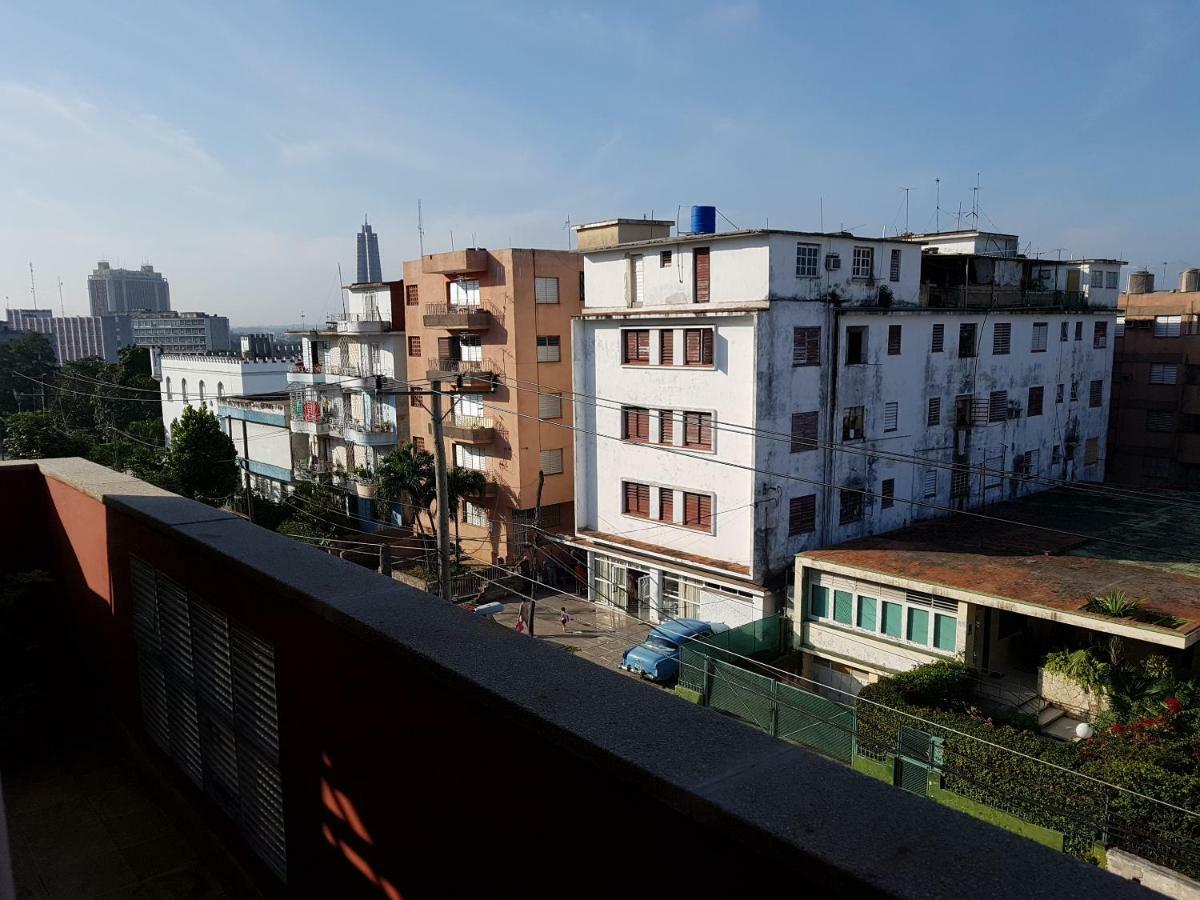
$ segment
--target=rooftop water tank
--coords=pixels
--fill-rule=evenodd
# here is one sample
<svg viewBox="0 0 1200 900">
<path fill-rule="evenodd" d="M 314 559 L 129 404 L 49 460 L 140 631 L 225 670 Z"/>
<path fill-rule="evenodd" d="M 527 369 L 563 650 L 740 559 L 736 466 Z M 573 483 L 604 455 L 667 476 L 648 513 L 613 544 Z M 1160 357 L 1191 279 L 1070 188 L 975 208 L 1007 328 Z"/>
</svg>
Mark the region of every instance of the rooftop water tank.
<svg viewBox="0 0 1200 900">
<path fill-rule="evenodd" d="M 1146 269 L 1142 269 L 1133 272 L 1130 276 L 1128 289 L 1128 293 L 1133 294 L 1142 294 L 1154 292 L 1154 274 Z"/>
<path fill-rule="evenodd" d="M 698 234 L 715 233 L 716 217 L 716 208 L 712 206 L 693 206 L 691 214 L 691 233 Z"/>
<path fill-rule="evenodd" d="M 1180 292 L 1193 292 L 1200 291 L 1200 268 L 1189 268 L 1181 273 L 1180 282 Z"/>
</svg>

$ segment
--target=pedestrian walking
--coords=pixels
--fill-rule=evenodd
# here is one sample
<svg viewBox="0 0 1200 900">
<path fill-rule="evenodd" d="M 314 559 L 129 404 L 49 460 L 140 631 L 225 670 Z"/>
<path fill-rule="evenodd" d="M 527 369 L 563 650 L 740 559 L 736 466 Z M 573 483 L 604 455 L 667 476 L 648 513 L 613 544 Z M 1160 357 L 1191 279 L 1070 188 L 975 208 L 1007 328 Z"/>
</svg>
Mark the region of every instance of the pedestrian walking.
<svg viewBox="0 0 1200 900">
<path fill-rule="evenodd" d="M 571 619 L 571 617 L 564 606 L 561 608 L 559 620 L 563 632 L 565 633 L 567 629 L 567 626 Z"/>
</svg>

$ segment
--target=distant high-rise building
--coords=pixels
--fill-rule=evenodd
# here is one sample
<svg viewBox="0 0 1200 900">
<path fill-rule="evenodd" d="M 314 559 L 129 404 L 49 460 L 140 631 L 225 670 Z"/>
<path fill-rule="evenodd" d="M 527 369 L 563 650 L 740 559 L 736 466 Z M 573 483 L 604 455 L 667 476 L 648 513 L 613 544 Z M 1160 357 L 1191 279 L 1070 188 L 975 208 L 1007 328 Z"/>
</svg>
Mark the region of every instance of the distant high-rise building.
<svg viewBox="0 0 1200 900">
<path fill-rule="evenodd" d="M 133 343 L 140 346 L 156 347 L 165 353 L 191 353 L 228 352 L 230 348 L 229 321 L 227 317 L 198 312 L 180 312 L 169 311 L 157 313 L 135 313 L 130 316 Z"/>
<path fill-rule="evenodd" d="M 365 222 L 357 237 L 357 283 L 380 283 L 382 279 L 378 243 L 378 235 L 374 233 L 370 225 Z"/>
<path fill-rule="evenodd" d="M 88 290 L 92 316 L 140 311 L 161 312 L 171 309 L 168 281 L 150 265 L 142 265 L 139 270 L 113 269 L 109 262 L 101 260 L 88 279 Z"/>
<path fill-rule="evenodd" d="M 15 332 L 39 332 L 46 335 L 54 347 L 58 363 L 63 364 L 91 357 L 99 358 L 109 362 L 117 362 L 119 349 L 132 343 L 129 315 L 91 316 L 54 316 L 51 310 L 27 309 L 8 309 L 7 314 L 7 327 Z"/>
</svg>

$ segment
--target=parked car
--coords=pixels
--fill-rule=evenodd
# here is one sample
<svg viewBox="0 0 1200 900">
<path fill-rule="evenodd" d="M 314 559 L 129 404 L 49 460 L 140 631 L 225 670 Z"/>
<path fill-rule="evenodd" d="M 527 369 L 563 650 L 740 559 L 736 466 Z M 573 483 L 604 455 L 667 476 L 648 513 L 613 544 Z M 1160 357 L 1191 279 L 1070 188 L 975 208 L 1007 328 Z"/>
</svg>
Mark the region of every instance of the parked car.
<svg viewBox="0 0 1200 900">
<path fill-rule="evenodd" d="M 719 623 L 710 623 L 695 619 L 677 618 L 660 624 L 651 630 L 642 643 L 625 651 L 622 658 L 621 668 L 656 682 L 667 682 L 675 680 L 679 675 L 681 651 L 681 646 L 687 639 L 701 637 L 727 630 L 727 626 Z"/>
</svg>

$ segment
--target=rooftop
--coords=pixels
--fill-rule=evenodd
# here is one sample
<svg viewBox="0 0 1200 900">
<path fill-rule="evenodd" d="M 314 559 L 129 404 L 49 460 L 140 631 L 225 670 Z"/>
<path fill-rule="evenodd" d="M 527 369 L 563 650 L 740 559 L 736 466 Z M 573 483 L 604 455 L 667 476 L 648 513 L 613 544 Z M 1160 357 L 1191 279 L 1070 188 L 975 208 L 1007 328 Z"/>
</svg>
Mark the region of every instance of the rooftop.
<svg viewBox="0 0 1200 900">
<path fill-rule="evenodd" d="M 677 223 L 673 220 L 637 218 L 616 218 L 607 220 L 573 225 L 571 230 L 578 231 L 617 225 L 640 225 L 663 226 L 673 226 Z"/>
<path fill-rule="evenodd" d="M 861 236 L 846 232 L 815 232 L 781 229 L 762 228 L 764 229 L 743 229 L 723 232 L 701 233 L 684 233 L 668 237 L 620 243 L 588 250 L 578 251 L 584 253 L 602 253 L 626 248 L 674 245 L 685 243 L 701 243 L 751 237 L 768 237 L 774 235 L 779 235 L 821 239 L 836 238 L 864 243 L 885 244 L 905 244 L 911 242 L 899 237 L 885 238 Z M 643 220 L 632 220 L 639 223 Z"/>
<path fill-rule="evenodd" d="M 802 560 L 856 568 L 936 587 L 982 595 L 1016 605 L 1068 613 L 1076 623 L 1131 627 L 1140 639 L 1181 648 L 1200 640 L 1200 565 L 1172 560 L 1193 558 L 1200 539 L 1200 519 L 1191 503 L 1176 502 L 1186 496 L 1164 492 L 1150 499 L 1118 499 L 1111 495 L 1059 488 L 986 508 L 986 515 L 1007 520 L 1012 524 L 962 515 L 932 520 L 878 536 L 855 540 L 835 547 L 798 554 Z M 1173 626 L 1099 616 L 1082 609 L 1091 598 L 1118 589 L 1143 601 L 1148 612 L 1178 620 Z M 1061 532 L 1080 532 L 1093 537 L 1079 537 Z M 1029 524 L 1058 531 L 1039 530 Z"/>
</svg>

